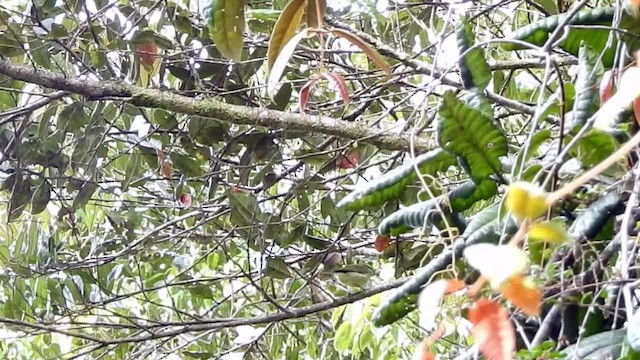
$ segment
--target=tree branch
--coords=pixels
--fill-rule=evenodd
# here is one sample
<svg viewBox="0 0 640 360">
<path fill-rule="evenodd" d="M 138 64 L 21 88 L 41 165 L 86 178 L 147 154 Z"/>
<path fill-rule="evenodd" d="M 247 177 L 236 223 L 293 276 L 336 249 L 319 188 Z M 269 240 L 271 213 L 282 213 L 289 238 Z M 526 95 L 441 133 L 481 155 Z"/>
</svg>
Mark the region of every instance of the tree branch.
<svg viewBox="0 0 640 360">
<path fill-rule="evenodd" d="M 0 73 L 11 78 L 53 89 L 61 90 L 81 95 L 90 100 L 106 99 L 123 101 L 138 107 L 157 108 L 173 112 L 212 118 L 237 124 L 259 126 L 274 129 L 331 135 L 367 143 L 374 145 L 381 149 L 406 151 L 411 147 L 408 135 L 384 134 L 390 130 L 377 130 L 365 125 L 328 117 L 311 116 L 262 108 L 254 108 L 229 104 L 209 99 L 197 99 L 169 92 L 130 85 L 120 81 L 100 82 L 91 80 L 85 77 L 68 78 L 57 72 L 29 66 L 14 64 L 7 60 L 0 58 Z M 425 152 L 431 148 L 425 139 L 415 138 L 414 147 L 417 152 Z"/>
<path fill-rule="evenodd" d="M 198 332 L 249 325 L 266 324 L 293 319 L 302 318 L 311 314 L 329 310 L 364 299 L 391 289 L 397 288 L 406 282 L 407 278 L 401 278 L 388 283 L 373 287 L 333 300 L 299 308 L 291 309 L 287 312 L 281 312 L 248 318 L 217 318 L 184 323 L 179 325 L 175 324 L 168 325 L 166 330 L 151 334 L 113 339 L 102 339 L 73 332 L 59 329 L 53 324 L 44 324 L 32 323 L 6 318 L 0 318 L 0 323 L 9 324 L 34 329 L 60 333 L 69 336 L 83 339 L 103 345 L 110 345 L 126 343 L 137 343 L 157 339 L 172 337 L 189 332 Z M 153 326 L 157 328 L 161 326 Z"/>
</svg>

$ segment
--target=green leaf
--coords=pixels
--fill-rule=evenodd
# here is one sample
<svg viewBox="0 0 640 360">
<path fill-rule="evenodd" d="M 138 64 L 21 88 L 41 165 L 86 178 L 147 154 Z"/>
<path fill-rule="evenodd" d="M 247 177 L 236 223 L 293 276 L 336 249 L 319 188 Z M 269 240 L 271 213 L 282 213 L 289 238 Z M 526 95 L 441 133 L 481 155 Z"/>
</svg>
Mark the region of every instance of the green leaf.
<svg viewBox="0 0 640 360">
<path fill-rule="evenodd" d="M 451 166 L 456 165 L 456 161 L 455 157 L 441 149 L 436 149 L 420 155 L 415 158 L 413 162 L 405 164 L 394 169 L 364 185 L 358 188 L 339 201 L 337 207 L 344 207 L 352 211 L 357 211 L 366 208 L 373 208 L 378 207 L 390 200 L 400 198 L 407 185 L 418 179 L 415 170 L 417 167 L 422 175 L 436 175 L 436 173 L 445 171 Z"/>
<path fill-rule="evenodd" d="M 200 0 L 200 8 L 202 12 L 204 20 L 208 24 L 210 37 L 214 42 L 218 50 L 223 56 L 236 62 L 241 62 L 244 41 L 243 36 L 243 32 L 245 24 L 244 14 L 245 0 Z"/>
<path fill-rule="evenodd" d="M 580 11 L 569 21 L 566 34 L 562 34 L 561 40 L 559 47 L 568 53 L 578 56 L 582 40 L 598 54 L 602 54 L 602 64 L 607 68 L 612 68 L 617 48 L 616 36 L 613 37 L 613 41 L 610 47 L 606 47 L 616 9 L 612 7 L 597 8 Z M 527 42 L 539 46 L 544 45 L 550 36 L 564 19 L 567 14 L 558 14 L 537 21 L 521 28 L 508 38 Z M 636 35 L 640 27 L 640 22 L 623 10 L 619 27 L 629 32 L 621 34 L 630 54 L 640 48 L 640 40 Z M 512 43 L 505 43 L 501 46 L 506 50 L 519 50 L 524 49 L 523 45 Z M 591 27 L 587 25 L 602 26 L 600 27 Z"/>
<path fill-rule="evenodd" d="M 474 215 L 464 232 L 462 236 L 466 238 L 479 231 L 486 226 L 495 222 L 499 219 L 500 212 L 500 208 L 498 204 L 486 208 Z"/>
<path fill-rule="evenodd" d="M 38 186 L 33 194 L 31 201 L 31 214 L 38 214 L 45 210 L 47 205 L 51 198 L 51 186 L 49 182 L 45 180 Z"/>
<path fill-rule="evenodd" d="M 193 158 L 176 152 L 171 152 L 170 156 L 174 169 L 178 170 L 188 177 L 196 177 L 202 175 L 204 172 L 201 167 L 201 163 Z"/>
<path fill-rule="evenodd" d="M 375 326 L 380 327 L 391 324 L 402 318 L 417 308 L 417 304 L 418 294 L 407 294 L 409 295 L 399 298 L 397 301 L 389 303 L 384 307 L 380 307 L 374 312 L 372 320 Z"/>
<path fill-rule="evenodd" d="M 218 120 L 196 116 L 192 116 L 189 120 L 189 135 L 200 144 L 209 145 L 215 145 L 218 141 L 223 140 L 227 137 L 228 125 Z"/>
<path fill-rule="evenodd" d="M 293 86 L 289 83 L 284 83 L 275 95 L 272 102 L 269 107 L 269 108 L 277 110 L 284 111 L 287 107 L 289 105 L 289 101 L 293 90 Z"/>
<path fill-rule="evenodd" d="M 470 181 L 459 186 L 448 193 L 449 203 L 453 212 L 461 212 L 470 208 L 474 204 L 480 200 L 485 200 L 490 198 L 497 194 L 497 183 L 492 180 L 486 180 L 476 185 L 476 184 Z"/>
<path fill-rule="evenodd" d="M 371 278 L 371 274 L 363 274 L 355 272 L 336 272 L 335 275 L 338 281 L 343 284 L 350 287 L 361 288 L 359 289 L 365 288 L 367 284 Z"/>
<path fill-rule="evenodd" d="M 596 129 L 591 129 L 589 132 L 580 138 L 570 152 L 571 155 L 579 159 L 584 169 L 585 168 L 590 168 L 595 165 L 598 164 L 618 149 L 620 145 L 614 136 L 611 134 L 602 130 Z M 568 136 L 564 139 L 569 142 L 574 137 Z M 624 171 L 624 168 L 620 168 Z"/>
<path fill-rule="evenodd" d="M 15 181 L 12 185 L 11 196 L 8 202 L 8 221 L 12 221 L 18 219 L 26 207 L 26 205 L 30 202 L 32 193 L 31 194 L 30 181 L 29 177 L 24 177 L 18 172 L 14 179 Z"/>
<path fill-rule="evenodd" d="M 343 322 L 338 328 L 335 333 L 334 338 L 334 346 L 337 352 L 341 354 L 346 352 L 351 346 L 352 336 L 353 330 L 349 320 Z"/>
<path fill-rule="evenodd" d="M 487 180 L 477 184 L 469 181 L 455 188 L 445 195 L 400 209 L 383 219 L 379 226 L 378 231 L 380 235 L 388 235 L 395 236 L 412 229 L 424 226 L 435 225 L 441 220 L 441 215 L 437 210 L 436 204 L 440 204 L 441 209 L 447 214 L 451 211 L 460 212 L 469 208 L 475 203 L 480 200 L 489 199 L 497 193 L 497 184 L 491 180 Z M 449 206 L 445 206 L 445 198 L 448 202 Z"/>
<path fill-rule="evenodd" d="M 281 248 L 285 248 L 292 244 L 297 243 L 303 241 L 305 236 L 306 230 L 306 223 L 300 223 L 291 230 L 277 238 L 276 241 Z"/>
<path fill-rule="evenodd" d="M 125 192 L 128 188 L 135 175 L 140 171 L 140 158 L 138 152 L 134 150 L 132 154 L 128 158 L 127 165 L 125 171 L 125 176 L 122 185 L 122 191 Z"/>
<path fill-rule="evenodd" d="M 237 192 L 229 189 L 226 193 L 229 199 L 231 214 L 232 224 L 239 226 L 248 226 L 258 224 L 263 217 L 256 198 L 254 194 L 246 192 Z"/>
<path fill-rule="evenodd" d="M 395 212 L 382 220 L 378 228 L 378 233 L 381 235 L 388 235 L 395 236 L 403 233 L 411 229 L 418 228 L 424 226 L 431 226 L 441 219 L 440 215 L 437 211 L 436 204 L 440 202 L 440 198 L 437 198 L 425 201 L 414 204 L 408 207 L 403 208 Z"/>
<path fill-rule="evenodd" d="M 305 6 L 308 0 L 291 0 L 285 7 L 279 17 L 274 27 L 269 41 L 267 59 L 269 72 L 273 71 L 274 65 L 284 49 L 291 41 L 300 25 L 305 11 Z M 285 57 L 290 59 L 290 55 Z M 299 40 L 295 42 L 297 44 Z"/>
<path fill-rule="evenodd" d="M 80 102 L 74 102 L 64 108 L 58 116 L 58 127 L 68 132 L 73 132 L 79 130 L 82 126 L 86 125 L 89 119 L 84 110 L 83 104 Z"/>
<path fill-rule="evenodd" d="M 592 239 L 600 232 L 607 222 L 607 221 L 623 211 L 621 195 L 617 191 L 613 191 L 601 197 L 593 203 L 578 216 L 569 229 L 569 234 L 572 239 L 579 242 L 585 239 Z"/>
<path fill-rule="evenodd" d="M 575 88 L 576 94 L 574 102 L 573 120 L 571 124 L 571 128 L 582 127 L 586 121 L 594 112 L 597 105 L 598 96 L 598 80 L 602 77 L 604 70 L 602 65 L 598 58 L 600 54 L 596 53 L 587 45 L 583 42 L 579 48 L 578 65 L 578 72 L 575 84 Z"/>
<path fill-rule="evenodd" d="M 72 206 L 73 209 L 80 209 L 84 207 L 88 202 L 93 194 L 97 190 L 98 186 L 96 182 L 85 182 L 82 186 L 75 199 Z"/>
<path fill-rule="evenodd" d="M 470 167 L 470 176 L 476 181 L 483 181 L 490 175 L 502 172 L 499 157 L 507 155 L 508 151 L 507 139 L 503 132 L 494 124 L 492 120 L 480 111 L 457 99 L 453 92 L 449 91 L 444 94 L 443 103 L 438 115 L 437 138 L 439 143 L 442 148 L 464 159 Z"/>
<path fill-rule="evenodd" d="M 291 277 L 289 268 L 283 259 L 271 258 L 268 261 L 266 271 L 265 269 L 265 274 L 273 278 L 282 279 L 287 279 Z"/>
<path fill-rule="evenodd" d="M 462 17 L 456 30 L 458 50 L 460 54 L 466 53 L 466 55 L 459 58 L 458 63 L 460 70 L 462 81 L 466 89 L 476 88 L 484 90 L 491 80 L 491 70 L 485 58 L 483 49 L 477 47 L 469 51 L 475 43 L 475 36 L 470 24 L 465 17 Z"/>
<path fill-rule="evenodd" d="M 568 359 L 577 359 L 592 360 L 608 358 L 616 359 L 619 358 L 624 342 L 626 334 L 626 328 L 608 331 L 607 331 L 581 339 L 577 344 L 573 344 L 562 350 L 561 354 L 566 354 Z"/>
</svg>

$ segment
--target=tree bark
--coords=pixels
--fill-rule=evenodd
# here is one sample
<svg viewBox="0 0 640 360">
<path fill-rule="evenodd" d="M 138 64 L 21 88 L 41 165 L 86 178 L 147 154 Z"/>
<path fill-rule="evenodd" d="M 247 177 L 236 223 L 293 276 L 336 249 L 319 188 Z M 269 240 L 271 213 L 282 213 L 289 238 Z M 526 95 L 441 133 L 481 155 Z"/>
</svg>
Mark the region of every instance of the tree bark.
<svg viewBox="0 0 640 360">
<path fill-rule="evenodd" d="M 26 65 L 18 65 L 4 59 L 0 59 L 0 73 L 16 80 L 20 80 L 47 88 L 65 91 L 83 96 L 89 100 L 113 100 L 125 102 L 138 107 L 163 109 L 172 112 L 221 120 L 236 124 L 250 125 L 290 131 L 331 135 L 374 145 L 381 149 L 390 150 L 408 151 L 412 146 L 409 135 L 388 134 L 389 130 L 374 129 L 365 124 L 327 117 L 302 115 L 297 113 L 279 111 L 263 108 L 254 108 L 229 104 L 210 99 L 198 99 L 156 89 L 139 87 L 119 81 L 100 82 L 83 77 L 68 78 L 59 73 Z M 425 139 L 416 137 L 413 142 L 413 149 L 419 154 L 431 148 Z"/>
</svg>

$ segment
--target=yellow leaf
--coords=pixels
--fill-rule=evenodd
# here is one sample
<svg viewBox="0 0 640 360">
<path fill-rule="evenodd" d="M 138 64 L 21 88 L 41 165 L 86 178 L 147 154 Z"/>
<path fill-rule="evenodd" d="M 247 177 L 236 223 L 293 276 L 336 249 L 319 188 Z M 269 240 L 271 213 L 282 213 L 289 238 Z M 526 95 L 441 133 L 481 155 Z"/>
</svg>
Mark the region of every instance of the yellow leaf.
<svg viewBox="0 0 640 360">
<path fill-rule="evenodd" d="M 543 189 L 531 183 L 525 182 L 515 182 L 509 186 L 508 192 L 507 192 L 505 204 L 508 210 L 511 211 L 514 216 L 520 220 L 537 218 L 544 214 L 549 209 L 546 200 L 546 194 Z"/>
<path fill-rule="evenodd" d="M 504 282 L 500 288 L 502 294 L 514 305 L 530 316 L 539 316 L 542 299 L 542 293 L 530 279 L 526 279 L 521 275 L 517 275 Z"/>
<path fill-rule="evenodd" d="M 482 243 L 469 246 L 464 250 L 464 256 L 468 263 L 490 281 L 491 285 L 494 289 L 498 289 L 503 282 L 515 275 L 524 273 L 528 267 L 529 263 L 527 254 L 517 247 L 510 245 L 497 245 L 485 243 Z"/>
<path fill-rule="evenodd" d="M 361 49 L 369 58 L 375 62 L 380 69 L 384 71 L 387 77 L 390 77 L 391 73 L 391 69 L 389 64 L 385 61 L 382 55 L 375 49 L 368 44 L 362 39 L 354 34 L 341 29 L 332 29 L 331 32 L 335 35 L 343 38 L 347 40 Z"/>
<path fill-rule="evenodd" d="M 268 69 L 270 71 L 283 48 L 295 34 L 301 23 L 305 10 L 307 4 L 307 0 L 291 0 L 283 10 L 278 19 L 275 25 L 269 41 L 267 57 Z"/>
<path fill-rule="evenodd" d="M 530 226 L 528 233 L 528 239 L 536 241 L 541 241 L 555 243 L 561 243 L 567 241 L 569 238 L 569 236 L 565 229 L 563 225 L 557 222 L 549 221 L 542 221 L 534 224 Z"/>
</svg>

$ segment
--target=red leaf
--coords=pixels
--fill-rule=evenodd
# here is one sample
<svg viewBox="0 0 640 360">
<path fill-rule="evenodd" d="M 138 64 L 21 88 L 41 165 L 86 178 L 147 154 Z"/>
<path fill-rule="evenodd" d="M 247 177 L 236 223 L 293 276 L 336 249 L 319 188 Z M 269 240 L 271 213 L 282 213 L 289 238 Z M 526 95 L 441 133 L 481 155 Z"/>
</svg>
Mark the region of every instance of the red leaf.
<svg viewBox="0 0 640 360">
<path fill-rule="evenodd" d="M 390 244 L 390 238 L 391 237 L 387 236 L 380 235 L 376 237 L 375 242 L 375 248 L 378 252 L 382 252 L 388 248 Z"/>
<path fill-rule="evenodd" d="M 147 43 L 139 44 L 136 47 L 136 53 L 140 56 L 142 64 L 149 65 L 154 65 L 155 60 L 158 56 L 158 48 L 155 43 L 151 42 Z"/>
<path fill-rule="evenodd" d="M 600 97 L 600 104 L 606 103 L 612 96 L 613 92 L 613 88 L 614 78 L 612 70 L 609 70 L 604 73 L 599 87 Z"/>
<path fill-rule="evenodd" d="M 468 318 L 473 325 L 471 332 L 482 353 L 490 360 L 506 360 L 513 359 L 513 354 L 515 350 L 515 334 L 513 326 L 509 319 L 509 315 L 507 311 L 497 303 L 493 301 L 480 298 L 468 312 Z"/>
<path fill-rule="evenodd" d="M 161 162 L 165 160 L 166 159 L 166 155 L 162 150 L 158 149 L 156 149 L 156 154 L 157 156 Z"/>
<path fill-rule="evenodd" d="M 184 193 L 182 194 L 181 194 L 179 199 L 181 204 L 186 208 L 190 208 L 192 204 L 192 196 L 189 194 Z"/>
<path fill-rule="evenodd" d="M 346 107 L 350 102 L 350 97 L 346 82 L 344 78 L 340 74 L 336 73 L 327 73 L 323 72 L 318 75 L 325 79 L 332 84 L 337 87 L 341 97 Z M 320 78 L 316 77 L 311 79 L 300 89 L 299 98 L 299 108 L 301 113 L 304 113 L 310 96 L 310 90 Z"/>
<path fill-rule="evenodd" d="M 359 149 L 353 148 L 348 152 L 346 156 L 338 156 L 338 167 L 342 169 L 349 169 L 354 168 L 360 164 L 361 156 Z"/>
<path fill-rule="evenodd" d="M 299 105 L 300 113 L 304 113 L 305 110 L 309 99 L 310 94 L 310 90 L 317 80 L 318 79 L 310 79 L 301 89 L 299 95 Z"/>
<path fill-rule="evenodd" d="M 346 82 L 342 75 L 333 72 L 331 73 L 323 73 L 320 75 L 330 82 L 334 84 L 338 89 L 346 108 L 350 102 L 350 97 Z"/>
<path fill-rule="evenodd" d="M 156 153 L 161 165 L 161 171 L 163 175 L 166 179 L 170 179 L 171 178 L 172 170 L 172 165 L 171 161 L 167 158 L 166 154 L 161 150 L 160 149 L 156 149 Z"/>
<path fill-rule="evenodd" d="M 522 275 L 518 275 L 509 279 L 509 280 L 502 284 L 500 289 L 503 295 L 514 305 L 519 308 L 528 315 L 533 316 L 539 316 L 542 299 L 542 293 L 540 289 L 536 288 L 532 282 L 528 281 Z"/>
</svg>

